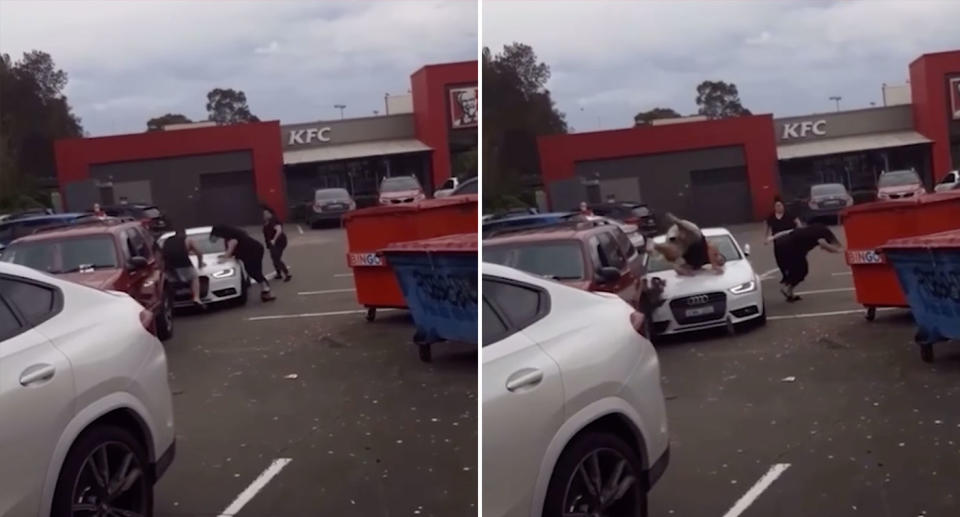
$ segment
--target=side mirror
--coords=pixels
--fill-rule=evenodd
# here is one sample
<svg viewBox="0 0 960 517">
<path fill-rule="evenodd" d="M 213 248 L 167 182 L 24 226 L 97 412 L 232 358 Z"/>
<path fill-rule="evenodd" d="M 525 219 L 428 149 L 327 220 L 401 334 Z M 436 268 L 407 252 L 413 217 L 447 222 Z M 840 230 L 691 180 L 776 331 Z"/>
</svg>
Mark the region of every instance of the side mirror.
<svg viewBox="0 0 960 517">
<path fill-rule="evenodd" d="M 744 247 L 744 254 L 749 257 L 751 254 L 751 248 L 750 244 L 745 244 Z"/>
<path fill-rule="evenodd" d="M 620 280 L 621 276 L 620 271 L 616 268 L 607 266 L 609 267 L 601 267 L 597 272 L 598 276 L 602 281 L 604 283 L 612 283 Z"/>
<path fill-rule="evenodd" d="M 134 271 L 143 269 L 147 268 L 149 264 L 148 260 L 144 257 L 139 256 L 135 256 L 130 258 L 127 264 L 129 269 Z"/>
</svg>

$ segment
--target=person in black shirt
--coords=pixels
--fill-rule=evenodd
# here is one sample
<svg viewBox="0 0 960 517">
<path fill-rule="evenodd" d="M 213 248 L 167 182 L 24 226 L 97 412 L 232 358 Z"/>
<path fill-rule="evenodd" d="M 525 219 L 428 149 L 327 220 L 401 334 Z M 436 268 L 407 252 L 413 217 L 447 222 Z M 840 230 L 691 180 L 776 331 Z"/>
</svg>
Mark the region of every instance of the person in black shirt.
<svg viewBox="0 0 960 517">
<path fill-rule="evenodd" d="M 197 258 L 197 268 L 204 268 L 203 255 L 191 240 L 186 236 L 185 231 L 182 227 L 178 227 L 173 235 L 164 240 L 161 250 L 165 268 L 168 274 L 181 283 L 190 284 L 193 302 L 202 307 L 204 306 L 200 297 L 199 275 L 188 257 L 190 252 L 194 253 Z"/>
<path fill-rule="evenodd" d="M 766 220 L 767 230 L 764 245 L 773 242 L 775 259 L 778 267 L 781 273 L 781 284 L 783 284 L 786 277 L 785 272 L 783 253 L 783 248 L 781 245 L 781 238 L 802 225 L 800 220 L 787 212 L 781 199 L 778 195 L 774 201 L 774 208 L 773 212 Z"/>
<path fill-rule="evenodd" d="M 269 206 L 263 206 L 263 219 L 264 217 L 263 231 L 264 241 L 268 249 L 278 278 L 283 276 L 285 282 L 289 282 L 292 277 L 286 265 L 281 258 L 287 244 L 287 239 L 282 224 L 276 216 L 275 212 Z"/>
<path fill-rule="evenodd" d="M 671 225 L 666 234 L 667 242 L 654 244 L 654 248 L 668 261 L 673 263 L 678 274 L 691 275 L 709 264 L 714 274 L 722 274 L 726 258 L 709 243 L 697 225 L 690 221 L 680 219 L 671 213 L 666 213 L 665 218 Z"/>
<path fill-rule="evenodd" d="M 803 281 L 808 273 L 807 254 L 815 248 L 819 247 L 831 253 L 841 253 L 842 249 L 835 235 L 825 226 L 821 224 L 811 224 L 794 230 L 778 239 L 779 243 L 782 248 L 781 255 L 783 260 L 784 274 L 783 285 L 781 292 L 789 302 L 798 301 L 800 297 L 794 294 L 794 288 Z"/>
<path fill-rule="evenodd" d="M 263 274 L 262 262 L 264 253 L 264 246 L 251 237 L 244 230 L 223 224 L 213 226 L 210 235 L 212 239 L 220 238 L 224 239 L 226 247 L 225 258 L 234 257 L 242 263 L 248 275 L 261 286 L 261 300 L 265 302 L 274 300 L 269 284 Z"/>
</svg>

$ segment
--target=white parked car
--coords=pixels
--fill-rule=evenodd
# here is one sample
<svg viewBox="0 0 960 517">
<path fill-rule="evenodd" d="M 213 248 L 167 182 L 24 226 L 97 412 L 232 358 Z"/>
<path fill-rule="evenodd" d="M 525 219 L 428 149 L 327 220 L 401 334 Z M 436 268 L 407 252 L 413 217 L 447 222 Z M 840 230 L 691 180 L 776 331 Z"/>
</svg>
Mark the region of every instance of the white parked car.
<svg viewBox="0 0 960 517">
<path fill-rule="evenodd" d="M 955 170 L 947 173 L 943 179 L 935 186 L 935 192 L 943 192 L 960 190 L 960 170 Z"/>
<path fill-rule="evenodd" d="M 588 220 L 595 223 L 611 225 L 619 227 L 628 237 L 636 249 L 640 250 L 644 250 L 646 246 L 646 238 L 640 233 L 637 225 L 626 223 L 608 217 L 591 215 L 586 217 Z"/>
<path fill-rule="evenodd" d="M 220 258 L 225 252 L 225 245 L 223 239 L 210 240 L 211 226 L 185 229 L 186 235 L 200 250 L 203 255 L 204 267 L 198 270 L 200 278 L 201 298 L 204 303 L 209 304 L 228 302 L 243 304 L 247 299 L 250 282 L 241 262 L 234 258 Z M 171 281 L 171 286 L 174 290 L 174 307 L 193 307 L 190 285 Z M 158 242 L 161 247 L 166 239 L 172 236 L 172 231 L 161 236 Z M 190 261 L 197 268 L 196 255 L 190 253 Z"/>
<path fill-rule="evenodd" d="M 165 352 L 155 334 L 154 315 L 126 294 L 94 289 L 13 264 L 0 262 L 0 430 L 0 516 L 15 517 L 91 515 L 151 515 L 154 483 L 165 471 L 174 457 L 174 423 Z"/>
<path fill-rule="evenodd" d="M 744 250 L 726 228 L 707 228 L 701 230 L 709 243 L 727 258 L 723 274 L 717 275 L 707 268 L 691 276 L 678 275 L 657 251 L 650 251 L 647 276 L 649 280 L 659 279 L 665 283 L 662 296 L 664 303 L 654 310 L 652 321 L 655 335 L 664 335 L 724 326 L 733 331 L 735 325 L 749 321 L 761 324 L 766 320 L 761 281 L 747 258 L 750 252 L 749 245 Z M 662 235 L 654 238 L 654 243 L 664 243 L 666 238 Z"/>
<path fill-rule="evenodd" d="M 434 197 L 437 198 L 447 197 L 451 195 L 453 191 L 457 188 L 460 183 L 459 179 L 456 177 L 449 177 L 434 193 Z"/>
<path fill-rule="evenodd" d="M 669 439 L 657 354 L 648 339 L 641 335 L 644 316 L 614 294 L 583 291 L 506 267 L 484 262 L 482 311 L 483 439 L 483 505 L 485 517 L 530 517 L 572 515 L 646 516 L 647 493 L 666 468 L 669 458 Z"/>
</svg>

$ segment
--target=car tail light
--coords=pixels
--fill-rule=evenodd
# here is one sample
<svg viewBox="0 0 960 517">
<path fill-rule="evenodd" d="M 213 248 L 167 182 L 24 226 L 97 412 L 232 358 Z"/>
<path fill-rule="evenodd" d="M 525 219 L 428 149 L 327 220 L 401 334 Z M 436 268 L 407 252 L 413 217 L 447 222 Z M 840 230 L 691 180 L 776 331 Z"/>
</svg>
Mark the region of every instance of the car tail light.
<svg viewBox="0 0 960 517">
<path fill-rule="evenodd" d="M 352 210 L 356 209 L 357 206 L 355 201 L 354 200 L 350 200 L 352 201 L 349 201 L 349 209 Z"/>
<path fill-rule="evenodd" d="M 156 331 L 155 318 L 153 313 L 148 310 L 144 309 L 140 312 L 139 316 L 141 323 L 146 330 L 153 335 L 156 336 Z"/>
<path fill-rule="evenodd" d="M 846 205 L 848 206 L 852 206 L 854 204 L 854 200 L 851 195 L 850 197 L 848 194 L 846 201 Z"/>
<path fill-rule="evenodd" d="M 633 327 L 637 332 L 645 337 L 649 337 L 647 335 L 646 320 L 646 316 L 642 312 L 636 311 L 630 314 L 630 322 Z"/>
</svg>

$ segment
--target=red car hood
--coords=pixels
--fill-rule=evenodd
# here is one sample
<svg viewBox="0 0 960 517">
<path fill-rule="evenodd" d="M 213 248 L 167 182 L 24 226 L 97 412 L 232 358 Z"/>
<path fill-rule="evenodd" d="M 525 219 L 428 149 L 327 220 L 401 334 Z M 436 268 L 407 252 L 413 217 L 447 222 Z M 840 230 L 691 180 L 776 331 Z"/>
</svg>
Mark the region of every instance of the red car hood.
<svg viewBox="0 0 960 517">
<path fill-rule="evenodd" d="M 380 198 L 383 199 L 412 198 L 420 194 L 422 190 L 406 190 L 402 191 L 384 192 L 380 194 Z"/>
<path fill-rule="evenodd" d="M 120 269 L 104 269 L 83 273 L 79 272 L 62 274 L 57 276 L 89 287 L 108 290 L 114 288 L 122 273 Z"/>
</svg>

